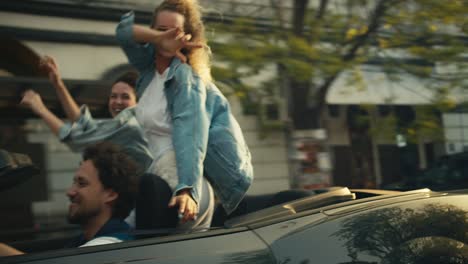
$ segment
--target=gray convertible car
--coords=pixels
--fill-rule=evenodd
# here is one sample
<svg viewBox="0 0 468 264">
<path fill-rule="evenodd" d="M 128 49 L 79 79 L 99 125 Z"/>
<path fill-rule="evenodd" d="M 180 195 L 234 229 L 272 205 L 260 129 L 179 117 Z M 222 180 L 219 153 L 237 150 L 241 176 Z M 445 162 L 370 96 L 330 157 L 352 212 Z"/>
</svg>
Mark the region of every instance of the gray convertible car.
<svg viewBox="0 0 468 264">
<path fill-rule="evenodd" d="M 220 226 L 207 230 L 200 230 L 185 234 L 168 234 L 159 230 L 146 230 L 136 235 L 142 238 L 133 241 L 92 247 L 71 249 L 57 249 L 20 256 L 1 258 L 0 263 L 61 263 L 91 264 L 132 263 L 138 264 L 161 263 L 276 263 L 280 264 L 293 263 L 307 264 L 318 263 L 322 264 L 407 263 L 468 263 L 468 191 L 436 192 L 426 189 L 403 192 L 368 190 L 353 190 L 343 187 L 334 187 L 321 192 L 313 193 L 302 198 L 259 209 L 251 210 L 245 214 L 229 218 L 216 219 Z M 37 242 L 44 246 L 53 245 L 54 240 Z"/>
</svg>

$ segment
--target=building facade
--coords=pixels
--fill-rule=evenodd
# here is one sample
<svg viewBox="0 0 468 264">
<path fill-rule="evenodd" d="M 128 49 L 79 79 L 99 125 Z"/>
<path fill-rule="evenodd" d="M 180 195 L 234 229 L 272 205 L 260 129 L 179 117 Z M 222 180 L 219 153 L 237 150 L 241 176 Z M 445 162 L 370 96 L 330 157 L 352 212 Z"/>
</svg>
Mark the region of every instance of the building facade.
<svg viewBox="0 0 468 264">
<path fill-rule="evenodd" d="M 1 148 L 32 155 L 31 148 L 35 149 L 33 160 L 43 169 L 43 177 L 40 184 L 31 184 L 23 193 L 41 192 L 35 199 L 25 199 L 13 205 L 7 200 L 0 202 L 0 206 L 11 212 L 12 208 L 25 208 L 17 214 L 29 219 L 20 225 L 24 228 L 31 228 L 35 223 L 50 224 L 56 221 L 63 221 L 68 202 L 65 195 L 66 190 L 71 183 L 73 174 L 80 161 L 80 153 L 73 153 L 50 132 L 43 122 L 28 111 L 18 106 L 22 89 L 34 88 L 43 98 L 47 106 L 63 118 L 63 113 L 45 74 L 38 66 L 39 58 L 46 54 L 54 57 L 58 62 L 62 76 L 70 91 L 79 104 L 88 104 L 95 117 L 108 118 L 106 104 L 111 82 L 123 73 L 132 69 L 114 38 L 114 32 L 121 15 L 130 10 L 135 9 L 138 24 L 148 25 L 155 1 L 1 1 L 0 6 L 1 57 L 0 64 L 0 115 L 1 121 L 0 130 Z M 276 192 L 290 188 L 290 183 L 284 132 L 279 131 L 271 133 L 266 138 L 260 139 L 257 117 L 244 115 L 236 97 L 229 97 L 233 111 L 240 124 L 252 153 L 255 173 L 255 181 L 247 194 L 254 195 Z M 21 142 L 22 147 L 13 149 L 8 142 Z M 0 223 L 0 228 L 11 227 L 11 223 Z"/>
</svg>

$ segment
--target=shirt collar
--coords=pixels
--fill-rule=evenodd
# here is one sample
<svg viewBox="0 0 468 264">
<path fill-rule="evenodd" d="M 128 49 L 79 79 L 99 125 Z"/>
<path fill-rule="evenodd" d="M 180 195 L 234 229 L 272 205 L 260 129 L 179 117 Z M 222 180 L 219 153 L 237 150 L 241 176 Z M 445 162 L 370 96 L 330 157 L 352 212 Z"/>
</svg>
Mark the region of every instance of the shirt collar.
<svg viewBox="0 0 468 264">
<path fill-rule="evenodd" d="M 94 236 L 90 240 L 91 240 L 97 237 L 103 236 L 107 236 L 111 234 L 116 234 L 129 232 L 131 228 L 130 227 L 126 222 L 121 219 L 113 218 L 111 218 L 106 222 Z M 65 247 L 69 248 L 78 247 L 88 242 L 89 240 L 86 240 L 83 234 L 80 235 Z"/>
<path fill-rule="evenodd" d="M 176 57 L 175 56 L 171 62 L 169 71 L 167 75 L 166 81 L 168 81 L 174 78 L 175 72 L 178 66 L 182 64 L 181 60 L 178 58 Z"/>
<path fill-rule="evenodd" d="M 130 230 L 130 226 L 124 221 L 120 219 L 115 218 L 111 218 L 111 219 L 107 221 L 95 235 L 94 237 L 106 236 L 106 235 L 124 232 L 128 232 Z"/>
</svg>

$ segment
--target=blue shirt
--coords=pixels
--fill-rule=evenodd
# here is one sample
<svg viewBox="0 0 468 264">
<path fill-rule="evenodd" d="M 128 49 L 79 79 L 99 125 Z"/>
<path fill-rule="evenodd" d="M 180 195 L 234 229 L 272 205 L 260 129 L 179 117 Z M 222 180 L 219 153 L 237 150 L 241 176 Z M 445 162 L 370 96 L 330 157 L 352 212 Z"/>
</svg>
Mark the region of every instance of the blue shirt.
<svg viewBox="0 0 468 264">
<path fill-rule="evenodd" d="M 95 235 L 92 239 L 86 240 L 83 235 L 81 235 L 74 239 L 67 247 L 71 248 L 75 247 L 79 247 L 92 240 L 96 238 L 103 237 L 113 237 L 118 239 L 122 241 L 132 240 L 134 238 L 129 233 L 131 228 L 124 220 L 115 218 L 111 218 L 111 219 L 107 221 Z"/>
</svg>

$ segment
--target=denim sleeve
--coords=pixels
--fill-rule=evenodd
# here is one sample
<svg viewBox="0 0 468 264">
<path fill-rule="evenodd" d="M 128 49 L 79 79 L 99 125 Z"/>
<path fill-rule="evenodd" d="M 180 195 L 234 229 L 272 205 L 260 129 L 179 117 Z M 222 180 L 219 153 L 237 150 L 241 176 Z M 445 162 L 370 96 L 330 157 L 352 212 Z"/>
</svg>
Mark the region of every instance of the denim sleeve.
<svg viewBox="0 0 468 264">
<path fill-rule="evenodd" d="M 128 59 L 130 64 L 131 64 L 140 72 L 147 70 L 153 63 L 153 57 L 154 49 L 152 45 L 148 43 L 138 43 L 134 41 L 133 33 L 134 20 L 135 16 L 133 11 L 123 15 L 120 22 L 117 26 L 116 31 L 116 38 Z"/>
<path fill-rule="evenodd" d="M 174 191 L 176 192 L 182 189 L 190 188 L 192 196 L 197 203 L 199 202 L 199 194 L 201 190 L 203 173 L 203 163 L 206 153 L 208 138 L 209 120 L 207 112 L 205 108 L 206 92 L 200 79 L 195 83 L 185 81 L 178 84 L 174 98 L 172 122 L 173 120 L 173 143 L 176 156 L 179 183 Z"/>
<path fill-rule="evenodd" d="M 144 136 L 144 133 L 134 115 L 134 109 L 128 108 L 121 112 L 118 116 L 113 119 L 97 120 L 93 119 L 87 107 L 83 106 L 78 120 L 72 123 L 65 123 L 59 130 L 59 139 L 66 144 L 74 151 L 79 152 L 84 150 L 88 146 L 103 141 L 109 141 L 120 146 L 129 156 L 135 160 L 139 167 L 139 173 L 145 172 L 150 166 L 153 161 L 153 157 L 149 149 L 147 140 Z"/>
<path fill-rule="evenodd" d="M 60 140 L 68 145 L 72 150 L 77 151 L 81 151 L 88 145 L 96 142 L 103 138 L 98 135 L 97 123 L 91 115 L 87 106 L 83 105 L 80 110 L 80 115 L 77 121 L 73 122 L 68 122 L 63 125 L 59 130 L 58 136 Z"/>
</svg>

